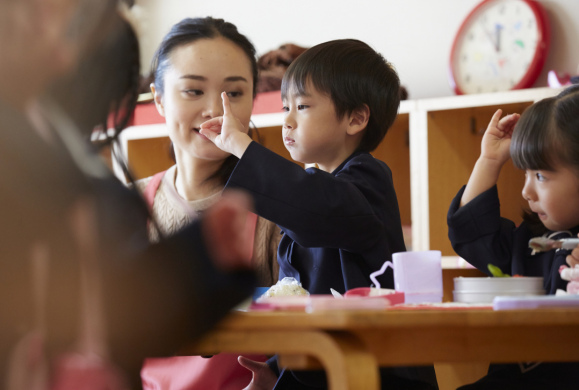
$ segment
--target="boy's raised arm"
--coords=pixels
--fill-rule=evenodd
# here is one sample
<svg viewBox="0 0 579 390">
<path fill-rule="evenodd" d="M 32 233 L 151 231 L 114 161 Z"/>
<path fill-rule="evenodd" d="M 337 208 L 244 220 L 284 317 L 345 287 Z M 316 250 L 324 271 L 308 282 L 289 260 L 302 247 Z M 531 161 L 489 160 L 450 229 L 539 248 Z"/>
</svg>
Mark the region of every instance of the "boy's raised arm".
<svg viewBox="0 0 579 390">
<path fill-rule="evenodd" d="M 224 116 L 213 118 L 201 124 L 200 129 L 200 133 L 213 142 L 216 146 L 222 150 L 232 154 L 239 158 L 241 158 L 247 148 L 252 141 L 242 123 L 235 117 L 231 111 L 229 99 L 226 93 L 222 91 L 221 95 L 223 104 Z"/>
<path fill-rule="evenodd" d="M 481 153 L 472 172 L 460 202 L 461 207 L 467 204 L 478 195 L 494 186 L 497 183 L 500 171 L 510 157 L 510 145 L 512 132 L 521 115 L 517 114 L 510 114 L 501 119 L 502 110 L 498 109 L 493 116 L 486 130 L 481 143 Z"/>
</svg>

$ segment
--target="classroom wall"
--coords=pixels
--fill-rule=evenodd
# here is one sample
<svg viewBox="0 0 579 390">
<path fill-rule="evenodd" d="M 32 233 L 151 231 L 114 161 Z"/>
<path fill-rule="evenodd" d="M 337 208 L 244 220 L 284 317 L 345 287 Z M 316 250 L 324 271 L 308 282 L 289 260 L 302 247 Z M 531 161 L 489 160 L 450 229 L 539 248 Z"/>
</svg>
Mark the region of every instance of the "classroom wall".
<svg viewBox="0 0 579 390">
<path fill-rule="evenodd" d="M 308 47 L 324 41 L 341 38 L 355 38 L 365 41 L 383 54 L 398 70 L 402 83 L 407 89 L 412 99 L 453 95 L 448 82 L 448 61 L 454 36 L 464 18 L 481 0 L 319 0 L 291 1 L 269 0 L 136 0 L 137 12 L 141 25 L 142 57 L 146 74 L 155 49 L 171 25 L 185 17 L 206 16 L 221 17 L 237 25 L 238 29 L 252 40 L 259 55 L 289 42 Z M 552 40 L 551 49 L 544 69 L 536 83 L 537 87 L 547 85 L 547 72 L 552 69 L 574 75 L 579 73 L 579 0 L 544 0 L 540 1 L 546 9 L 552 26 Z"/>
</svg>

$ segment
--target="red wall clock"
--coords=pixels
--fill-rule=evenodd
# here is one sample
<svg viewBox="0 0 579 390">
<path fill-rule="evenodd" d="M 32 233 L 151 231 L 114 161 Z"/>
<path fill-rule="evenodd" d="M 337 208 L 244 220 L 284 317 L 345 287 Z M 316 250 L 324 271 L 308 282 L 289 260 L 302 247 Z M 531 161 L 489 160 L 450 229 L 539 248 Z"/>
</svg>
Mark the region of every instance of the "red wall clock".
<svg viewBox="0 0 579 390">
<path fill-rule="evenodd" d="M 531 0 L 484 0 L 475 7 L 466 18 L 457 33 L 452 46 L 450 62 L 450 83 L 456 94 L 465 94 L 494 92 L 531 87 L 541 72 L 549 49 L 550 39 L 549 22 L 545 11 L 539 2 Z"/>
</svg>

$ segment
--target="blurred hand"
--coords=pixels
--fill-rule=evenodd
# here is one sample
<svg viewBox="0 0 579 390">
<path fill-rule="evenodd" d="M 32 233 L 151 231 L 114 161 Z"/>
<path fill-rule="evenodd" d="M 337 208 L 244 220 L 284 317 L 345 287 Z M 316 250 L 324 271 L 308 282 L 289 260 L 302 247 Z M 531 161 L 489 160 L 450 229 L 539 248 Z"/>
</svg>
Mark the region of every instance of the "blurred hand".
<svg viewBox="0 0 579 390">
<path fill-rule="evenodd" d="M 510 114 L 501 119 L 502 110 L 498 109 L 494 114 L 483 137 L 481 147 L 481 158 L 485 158 L 491 160 L 495 160 L 502 165 L 510 158 L 510 143 L 513 130 L 520 117 L 520 114 Z"/>
<path fill-rule="evenodd" d="M 278 380 L 275 374 L 269 367 L 266 363 L 254 361 L 242 356 L 238 356 L 238 361 L 240 365 L 249 370 L 252 371 L 252 380 L 244 390 L 272 390 Z"/>
<path fill-rule="evenodd" d="M 255 232 L 246 224 L 247 216 L 252 204 L 250 197 L 243 192 L 230 190 L 224 192 L 220 200 L 205 212 L 202 221 L 203 236 L 207 245 L 208 249 L 218 268 L 227 271 L 246 268 L 252 268 L 252 260 L 250 255 L 252 242 L 251 236 Z"/>
<path fill-rule="evenodd" d="M 573 268 L 577 265 L 579 264 L 579 247 L 574 248 L 571 253 L 566 257 L 566 261 L 569 266 L 569 267 Z M 578 236 L 579 238 L 579 233 Z"/>
</svg>

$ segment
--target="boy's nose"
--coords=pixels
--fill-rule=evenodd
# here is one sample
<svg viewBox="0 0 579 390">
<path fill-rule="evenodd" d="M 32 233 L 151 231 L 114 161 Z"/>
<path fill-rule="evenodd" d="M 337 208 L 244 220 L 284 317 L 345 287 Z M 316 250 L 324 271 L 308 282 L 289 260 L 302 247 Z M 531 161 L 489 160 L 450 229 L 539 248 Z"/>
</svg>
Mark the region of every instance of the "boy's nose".
<svg viewBox="0 0 579 390">
<path fill-rule="evenodd" d="M 283 123 L 282 125 L 284 129 L 291 130 L 295 129 L 296 125 L 295 126 L 295 121 L 292 119 L 290 115 L 286 115 L 283 121 Z"/>
</svg>

